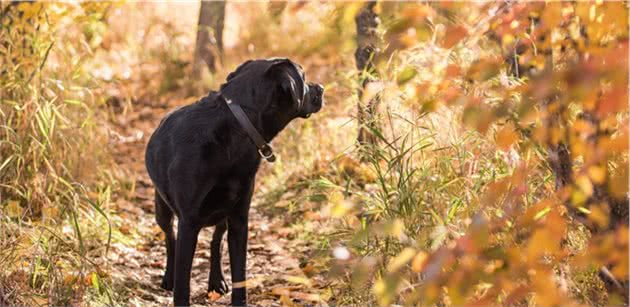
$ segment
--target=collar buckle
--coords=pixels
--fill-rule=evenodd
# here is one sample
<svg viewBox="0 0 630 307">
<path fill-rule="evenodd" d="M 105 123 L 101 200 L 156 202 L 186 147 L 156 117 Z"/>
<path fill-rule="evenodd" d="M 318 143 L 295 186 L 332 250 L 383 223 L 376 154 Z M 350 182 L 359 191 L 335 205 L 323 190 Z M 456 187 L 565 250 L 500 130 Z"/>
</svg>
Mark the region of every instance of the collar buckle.
<svg viewBox="0 0 630 307">
<path fill-rule="evenodd" d="M 275 156 L 273 152 L 272 147 L 268 144 L 264 144 L 260 149 L 259 147 L 258 152 L 262 158 L 266 159 L 269 162 L 274 162 L 275 160 Z"/>
</svg>

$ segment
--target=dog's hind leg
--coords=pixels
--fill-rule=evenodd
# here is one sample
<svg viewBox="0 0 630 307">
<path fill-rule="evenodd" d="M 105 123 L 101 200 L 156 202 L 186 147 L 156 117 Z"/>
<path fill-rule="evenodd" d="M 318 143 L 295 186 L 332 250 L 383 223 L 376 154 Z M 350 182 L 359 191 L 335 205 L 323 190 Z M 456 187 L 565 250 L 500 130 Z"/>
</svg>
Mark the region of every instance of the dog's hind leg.
<svg viewBox="0 0 630 307">
<path fill-rule="evenodd" d="M 157 223 L 165 234 L 166 247 L 167 253 L 167 262 L 165 272 L 162 280 L 161 287 L 166 290 L 173 290 L 174 284 L 174 274 L 175 247 L 176 241 L 173 230 L 173 213 L 166 203 L 156 190 L 155 194 L 156 218 Z"/>
<path fill-rule="evenodd" d="M 225 294 L 228 290 L 228 286 L 225 280 L 222 269 L 221 264 L 221 252 L 222 240 L 224 235 L 227 230 L 227 221 L 222 221 L 216 225 L 211 243 L 211 264 L 209 276 L 208 288 L 208 292 L 214 291 L 220 294 Z"/>
</svg>

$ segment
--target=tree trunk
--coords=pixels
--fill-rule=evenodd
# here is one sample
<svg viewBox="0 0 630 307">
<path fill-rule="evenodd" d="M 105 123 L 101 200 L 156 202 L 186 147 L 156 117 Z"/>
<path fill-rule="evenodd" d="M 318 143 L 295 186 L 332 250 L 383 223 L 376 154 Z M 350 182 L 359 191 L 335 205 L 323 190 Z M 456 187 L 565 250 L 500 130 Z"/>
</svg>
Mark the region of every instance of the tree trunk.
<svg viewBox="0 0 630 307">
<path fill-rule="evenodd" d="M 199 78 L 204 65 L 208 68 L 210 72 L 215 72 L 217 67 L 217 61 L 221 61 L 223 49 L 223 41 L 222 43 L 225 11 L 225 1 L 202 1 L 199 16 L 197 37 L 193 65 L 193 77 Z"/>
<path fill-rule="evenodd" d="M 358 121 L 359 125 L 358 140 L 359 144 L 365 144 L 374 145 L 376 142 L 376 138 L 370 130 L 377 130 L 379 126 L 377 119 L 377 107 L 380 101 L 380 95 L 375 95 L 366 102 L 364 102 L 363 95 L 368 84 L 378 79 L 378 74 L 375 68 L 374 60 L 378 53 L 378 46 L 379 38 L 377 34 L 377 28 L 380 22 L 378 16 L 373 10 L 377 1 L 370 1 L 361 8 L 355 18 L 357 33 L 357 48 L 355 54 L 356 66 L 359 71 L 359 82 L 361 86 L 358 91 L 359 102 L 358 103 Z"/>
</svg>

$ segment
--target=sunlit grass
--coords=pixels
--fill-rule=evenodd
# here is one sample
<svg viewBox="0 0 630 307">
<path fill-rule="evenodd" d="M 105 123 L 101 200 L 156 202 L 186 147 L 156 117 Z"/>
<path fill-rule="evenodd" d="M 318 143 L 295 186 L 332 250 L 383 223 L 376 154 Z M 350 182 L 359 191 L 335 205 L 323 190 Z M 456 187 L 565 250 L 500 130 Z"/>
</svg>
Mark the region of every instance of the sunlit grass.
<svg viewBox="0 0 630 307">
<path fill-rule="evenodd" d="M 19 305 L 38 305 L 43 304 L 64 305 L 80 300 L 85 292 L 103 302 L 112 302 L 106 271 L 100 258 L 108 249 L 112 231 L 107 212 L 114 182 L 107 180 L 109 162 L 106 131 L 100 126 L 106 119 L 98 108 L 100 100 L 92 95 L 90 77 L 78 66 L 59 65 L 60 61 L 77 62 L 88 54 L 76 50 L 53 47 L 58 35 L 53 25 L 46 22 L 44 16 L 35 12 L 30 22 L 21 27 L 3 27 L 0 33 L 0 44 L 6 47 L 2 52 L 3 61 L 0 102 L 0 209 L 0 257 L 3 267 L 0 279 L 4 291 L 2 299 L 5 303 Z M 62 23 L 68 21 L 64 13 L 49 15 Z M 38 8 L 18 5 L 15 13 Z M 18 43 L 30 46 L 28 54 L 21 53 Z M 34 30 L 34 24 L 46 30 Z M 78 82 L 79 76 L 85 80 Z"/>
</svg>

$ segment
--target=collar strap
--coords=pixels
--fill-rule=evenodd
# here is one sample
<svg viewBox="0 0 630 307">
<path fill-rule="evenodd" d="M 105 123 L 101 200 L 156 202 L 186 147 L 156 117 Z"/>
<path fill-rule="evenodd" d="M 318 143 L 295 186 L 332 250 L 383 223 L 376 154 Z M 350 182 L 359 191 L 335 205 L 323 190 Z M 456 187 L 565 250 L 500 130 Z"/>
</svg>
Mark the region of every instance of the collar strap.
<svg viewBox="0 0 630 307">
<path fill-rule="evenodd" d="M 261 157 L 272 163 L 276 160 L 276 158 L 271 147 L 257 130 L 251 122 L 243 110 L 240 106 L 234 103 L 230 99 L 223 97 L 228 107 L 231 112 L 235 117 L 241 126 L 246 132 L 250 138 L 255 144 Z"/>
</svg>

